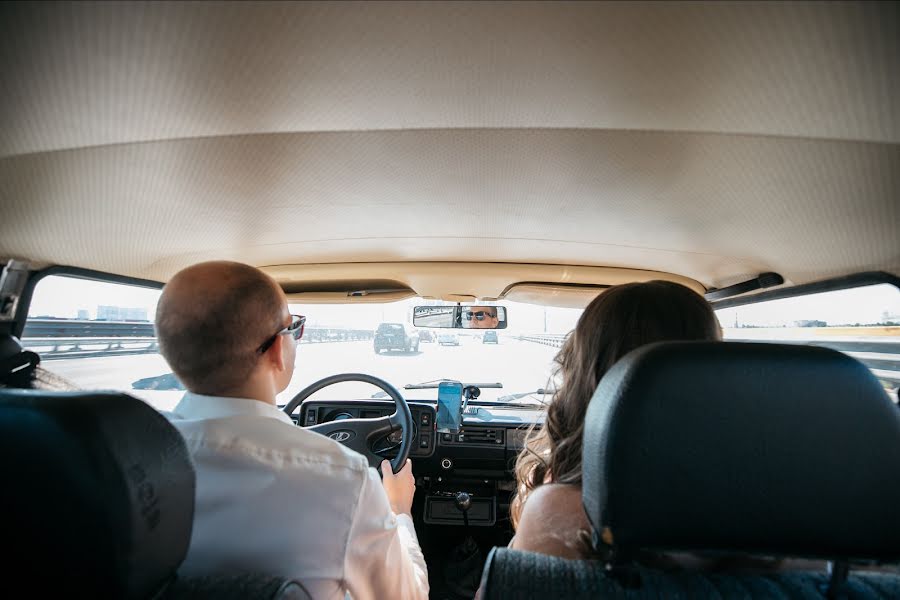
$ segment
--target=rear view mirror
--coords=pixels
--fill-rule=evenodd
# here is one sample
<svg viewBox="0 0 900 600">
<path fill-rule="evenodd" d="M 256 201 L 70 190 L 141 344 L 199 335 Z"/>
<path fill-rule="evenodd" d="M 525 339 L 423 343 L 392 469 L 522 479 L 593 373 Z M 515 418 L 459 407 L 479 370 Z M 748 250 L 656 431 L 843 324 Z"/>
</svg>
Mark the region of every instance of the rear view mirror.
<svg viewBox="0 0 900 600">
<path fill-rule="evenodd" d="M 501 306 L 475 305 L 471 306 L 418 306 L 414 308 L 413 323 L 415 327 L 430 328 L 487 329 L 505 329 L 507 325 L 507 317 L 506 308 Z"/>
</svg>

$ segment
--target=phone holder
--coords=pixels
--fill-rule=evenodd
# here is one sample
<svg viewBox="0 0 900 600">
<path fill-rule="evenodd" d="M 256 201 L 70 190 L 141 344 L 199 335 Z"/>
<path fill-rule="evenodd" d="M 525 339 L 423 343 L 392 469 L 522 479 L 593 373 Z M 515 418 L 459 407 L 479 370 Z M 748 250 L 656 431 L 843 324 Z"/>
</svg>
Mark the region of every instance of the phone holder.
<svg viewBox="0 0 900 600">
<path fill-rule="evenodd" d="M 480 388 L 476 386 L 472 385 L 468 385 L 463 388 L 464 401 L 461 407 L 461 416 L 464 415 L 469 401 L 476 399 L 480 396 Z"/>
</svg>

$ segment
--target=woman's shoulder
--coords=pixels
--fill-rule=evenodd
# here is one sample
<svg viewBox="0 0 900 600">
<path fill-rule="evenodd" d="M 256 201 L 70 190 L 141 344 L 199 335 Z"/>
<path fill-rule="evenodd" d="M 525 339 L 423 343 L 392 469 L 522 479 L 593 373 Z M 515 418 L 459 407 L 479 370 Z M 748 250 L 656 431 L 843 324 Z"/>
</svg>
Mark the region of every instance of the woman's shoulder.
<svg viewBox="0 0 900 600">
<path fill-rule="evenodd" d="M 543 510 L 553 506 L 561 504 L 569 508 L 574 507 L 582 508 L 582 502 L 581 498 L 582 490 L 581 485 L 558 483 L 548 483 L 539 486 L 529 494 L 525 509 L 527 512 L 529 506 L 533 506 L 535 511 L 539 508 Z"/>
<path fill-rule="evenodd" d="M 540 486 L 529 494 L 524 506 L 512 547 L 516 549 L 575 559 L 588 558 L 589 554 L 586 542 L 589 538 L 590 525 L 582 507 L 581 486 L 568 484 L 546 484 Z"/>
</svg>

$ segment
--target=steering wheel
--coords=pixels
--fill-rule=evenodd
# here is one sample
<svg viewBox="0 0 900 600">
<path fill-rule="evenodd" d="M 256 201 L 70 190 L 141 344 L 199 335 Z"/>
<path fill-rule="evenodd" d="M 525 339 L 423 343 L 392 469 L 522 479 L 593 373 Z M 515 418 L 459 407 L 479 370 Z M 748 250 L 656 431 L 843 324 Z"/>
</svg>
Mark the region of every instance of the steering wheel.
<svg viewBox="0 0 900 600">
<path fill-rule="evenodd" d="M 397 429 L 401 430 L 401 441 L 398 454 L 390 463 L 393 472 L 397 473 L 405 464 L 411 450 L 414 432 L 413 418 L 408 404 L 395 387 L 380 378 L 360 373 L 345 373 L 324 378 L 308 386 L 293 397 L 282 410 L 289 416 L 305 400 L 317 391 L 337 383 L 358 381 L 372 384 L 385 392 L 394 401 L 396 409 L 394 413 L 385 417 L 366 419 L 361 418 L 332 421 L 304 428 L 339 441 L 348 447 L 367 457 L 370 466 L 378 468 L 383 458 L 371 451 L 371 441 L 386 436 Z"/>
</svg>

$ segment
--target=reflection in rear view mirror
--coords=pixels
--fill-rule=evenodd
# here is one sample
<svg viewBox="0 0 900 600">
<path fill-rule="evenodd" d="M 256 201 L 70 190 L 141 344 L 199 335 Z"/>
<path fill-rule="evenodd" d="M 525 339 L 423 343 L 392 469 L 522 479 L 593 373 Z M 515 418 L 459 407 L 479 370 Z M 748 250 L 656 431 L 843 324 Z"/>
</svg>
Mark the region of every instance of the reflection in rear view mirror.
<svg viewBox="0 0 900 600">
<path fill-rule="evenodd" d="M 505 309 L 502 307 L 490 306 L 468 306 L 462 307 L 461 316 L 461 323 L 463 328 L 478 329 L 495 329 L 500 328 L 500 314 L 503 313 L 504 328 L 505 326 Z"/>
<path fill-rule="evenodd" d="M 416 327 L 429 328 L 489 329 L 505 329 L 507 325 L 507 315 L 506 308 L 501 306 L 478 305 L 470 306 L 419 306 L 414 308 L 413 322 Z"/>
<path fill-rule="evenodd" d="M 456 307 L 432 306 L 419 306 L 414 308 L 413 322 L 416 327 L 437 328 L 455 328 Z"/>
</svg>

